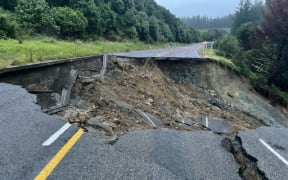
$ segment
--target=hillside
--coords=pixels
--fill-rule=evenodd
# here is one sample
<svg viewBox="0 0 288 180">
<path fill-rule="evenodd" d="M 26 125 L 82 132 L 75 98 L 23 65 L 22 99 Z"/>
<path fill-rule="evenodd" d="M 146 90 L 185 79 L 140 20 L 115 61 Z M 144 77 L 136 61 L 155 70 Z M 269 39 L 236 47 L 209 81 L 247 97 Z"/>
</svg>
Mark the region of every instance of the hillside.
<svg viewBox="0 0 288 180">
<path fill-rule="evenodd" d="M 13 1 L 0 0 L 0 38 L 10 38 L 19 39 L 20 43 L 23 37 L 29 37 L 38 34 L 47 35 L 63 39 L 94 39 L 103 38 L 116 41 L 126 39 L 141 40 L 149 43 L 158 42 L 171 42 L 175 41 L 185 43 L 195 42 L 199 40 L 199 36 L 197 32 L 183 23 L 166 9 L 158 4 L 153 0 L 45 0 L 11 0 Z"/>
</svg>

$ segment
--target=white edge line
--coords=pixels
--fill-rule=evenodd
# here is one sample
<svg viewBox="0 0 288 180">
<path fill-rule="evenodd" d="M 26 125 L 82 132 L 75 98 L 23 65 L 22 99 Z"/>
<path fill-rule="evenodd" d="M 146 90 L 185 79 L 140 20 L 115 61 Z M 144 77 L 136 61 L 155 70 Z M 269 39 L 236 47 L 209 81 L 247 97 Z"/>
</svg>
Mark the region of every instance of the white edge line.
<svg viewBox="0 0 288 180">
<path fill-rule="evenodd" d="M 288 166 L 288 161 L 277 152 L 269 145 L 263 140 L 261 139 L 258 140 L 271 152 L 279 159 L 285 164 Z"/>
<path fill-rule="evenodd" d="M 43 142 L 42 146 L 49 146 L 59 138 L 71 125 L 70 123 L 67 123 L 65 124 L 56 132 L 51 136 L 44 142 Z"/>
</svg>

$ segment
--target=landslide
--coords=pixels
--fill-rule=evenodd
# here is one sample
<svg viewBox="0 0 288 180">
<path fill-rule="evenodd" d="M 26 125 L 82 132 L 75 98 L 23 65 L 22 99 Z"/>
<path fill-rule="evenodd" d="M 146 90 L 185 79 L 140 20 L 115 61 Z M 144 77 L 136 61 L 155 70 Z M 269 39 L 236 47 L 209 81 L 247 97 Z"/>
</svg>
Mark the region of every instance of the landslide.
<svg viewBox="0 0 288 180">
<path fill-rule="evenodd" d="M 105 77 L 99 78 L 86 77 L 82 76 L 78 77 L 72 91 L 72 102 L 70 106 L 57 114 L 70 122 L 79 124 L 90 132 L 97 134 L 98 130 L 102 130 L 105 134 L 110 136 L 119 135 L 137 129 L 144 129 L 153 128 L 151 125 L 144 121 L 142 117 L 136 113 L 136 109 L 140 109 L 160 120 L 166 128 L 191 131 L 196 130 L 208 130 L 201 123 L 205 117 L 212 118 L 218 118 L 226 120 L 231 127 L 232 132 L 243 131 L 256 128 L 266 124 L 266 120 L 262 118 L 285 117 L 277 108 L 270 106 L 268 101 L 256 94 L 246 81 L 228 69 L 222 67 L 215 63 L 208 61 L 179 60 L 175 61 L 163 60 L 138 60 L 118 58 L 109 59 L 108 70 Z M 192 126 L 188 126 L 175 121 L 180 119 L 191 120 L 195 122 Z M 275 114 L 265 113 L 265 107 L 271 108 Z M 261 108 L 255 108 L 253 103 L 261 103 Z M 247 102 L 252 103 L 249 107 L 245 107 Z M 263 113 L 259 118 L 256 113 Z"/>
<path fill-rule="evenodd" d="M 204 62 L 182 61 L 175 61 L 167 64 L 160 61 L 158 64 L 159 68 L 164 72 L 166 76 L 179 82 L 186 83 L 193 85 L 205 92 L 206 96 L 211 103 L 229 109 L 235 109 L 247 115 L 256 119 L 264 125 L 271 126 L 288 127 L 288 118 L 287 108 L 273 105 L 273 104 L 269 99 L 265 98 L 257 93 L 246 79 L 238 75 L 228 68 L 213 61 Z"/>
</svg>

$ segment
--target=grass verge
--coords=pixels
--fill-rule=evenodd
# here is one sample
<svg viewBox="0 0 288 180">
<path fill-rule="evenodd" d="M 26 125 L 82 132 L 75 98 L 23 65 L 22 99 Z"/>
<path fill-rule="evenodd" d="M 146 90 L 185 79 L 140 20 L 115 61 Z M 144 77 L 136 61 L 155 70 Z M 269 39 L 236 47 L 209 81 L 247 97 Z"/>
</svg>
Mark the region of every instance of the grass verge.
<svg viewBox="0 0 288 180">
<path fill-rule="evenodd" d="M 231 68 L 231 69 L 236 71 L 239 72 L 239 70 L 237 66 L 232 62 L 232 60 L 222 56 L 217 55 L 215 51 L 216 50 L 210 49 L 204 49 L 204 48 L 200 50 L 201 55 L 206 58 L 208 58 L 215 61 L 220 63 Z"/>
<path fill-rule="evenodd" d="M 101 54 L 112 52 L 127 52 L 133 50 L 146 50 L 150 48 L 155 48 L 164 47 L 164 44 L 158 44 L 152 45 L 141 42 L 113 42 L 102 40 L 92 42 L 70 41 L 64 41 L 56 40 L 52 38 L 44 37 L 40 37 L 42 38 L 34 39 L 24 40 L 21 45 L 17 40 L 0 40 L 0 66 L 1 68 L 19 65 L 34 63 L 47 60 L 59 59 Z"/>
</svg>

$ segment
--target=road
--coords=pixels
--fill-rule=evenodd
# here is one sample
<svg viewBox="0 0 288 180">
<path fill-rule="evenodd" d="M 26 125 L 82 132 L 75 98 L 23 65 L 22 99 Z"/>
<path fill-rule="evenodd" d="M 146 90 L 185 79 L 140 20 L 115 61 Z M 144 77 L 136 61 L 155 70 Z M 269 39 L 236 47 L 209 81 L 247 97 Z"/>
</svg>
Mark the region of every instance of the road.
<svg viewBox="0 0 288 180">
<path fill-rule="evenodd" d="M 143 51 L 136 51 L 125 53 L 116 53 L 112 55 L 114 55 L 126 57 L 143 58 L 158 58 L 162 57 L 163 58 L 167 57 L 172 58 L 201 58 L 201 55 L 199 54 L 199 50 L 205 46 L 201 43 L 197 43 L 199 44 L 194 44 L 187 46 L 179 47 L 175 47 L 149 50 Z"/>
<path fill-rule="evenodd" d="M 275 180 L 283 180 L 287 179 L 288 175 L 288 129 L 286 128 L 263 127 L 252 131 L 244 132 L 240 132 L 238 136 L 242 139 L 242 145 L 248 154 L 257 159 L 257 165 L 261 171 L 265 174 L 268 179 Z"/>
<path fill-rule="evenodd" d="M 165 129 L 161 130 L 135 131 L 124 135 L 115 145 L 107 145 L 102 142 L 98 141 L 91 135 L 80 130 L 74 126 L 67 126 L 65 122 L 53 116 L 49 116 L 41 112 L 39 107 L 35 103 L 35 96 L 27 93 L 25 90 L 17 86 L 0 83 L 0 106 L 1 112 L 0 121 L 2 125 L 0 128 L 0 174 L 1 180 L 28 179 L 64 179 L 180 179 L 216 179 L 240 179 L 238 173 L 238 165 L 233 159 L 232 155 L 221 146 L 221 138 L 214 134 L 209 132 L 183 132 Z M 60 129 L 64 132 L 52 141 L 51 136 Z"/>
<path fill-rule="evenodd" d="M 18 86 L 0 83 L 0 172 L 0 180 L 29 179 L 137 179 L 217 179 L 222 180 L 241 179 L 238 172 L 239 166 L 231 153 L 221 146 L 222 137 L 209 131 L 186 132 L 164 129 L 166 128 L 130 132 L 120 137 L 114 145 L 107 145 L 90 134 L 84 132 L 76 126 L 68 124 L 60 118 L 42 113 L 40 107 L 35 104 L 36 97 L 30 94 L 24 89 Z M 247 153 L 257 161 L 257 166 L 265 175 L 269 179 L 288 179 L 288 130 L 284 128 L 263 127 L 258 129 L 239 133 L 243 148 Z M 121 54 L 122 56 L 137 57 L 174 57 L 199 58 L 198 50 L 202 45 L 197 44 L 189 46 L 171 49 L 141 51 Z"/>
</svg>

